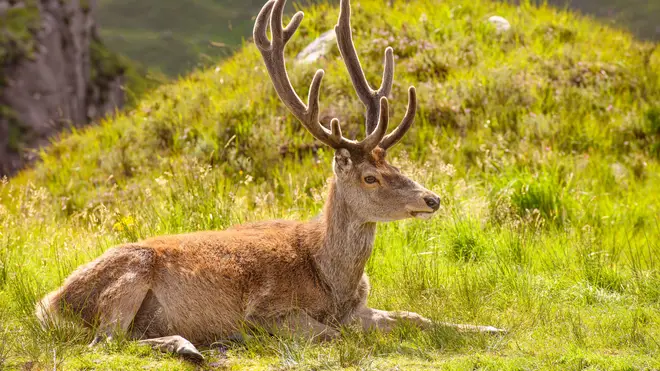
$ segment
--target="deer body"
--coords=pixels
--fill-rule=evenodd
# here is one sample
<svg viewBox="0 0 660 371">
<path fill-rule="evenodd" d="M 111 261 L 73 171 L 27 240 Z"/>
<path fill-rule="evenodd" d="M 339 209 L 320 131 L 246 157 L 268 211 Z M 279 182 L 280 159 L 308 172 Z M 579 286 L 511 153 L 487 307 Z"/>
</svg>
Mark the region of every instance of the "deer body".
<svg viewBox="0 0 660 371">
<path fill-rule="evenodd" d="M 49 297 L 46 306 L 56 307 L 65 302 L 73 313 L 81 313 L 85 323 L 94 324 L 97 314 L 105 312 L 104 304 L 112 297 L 122 298 L 122 316 L 133 317 L 131 333 L 134 338 L 150 338 L 179 335 L 196 344 L 209 344 L 220 339 L 234 338 L 246 325 L 272 326 L 289 313 L 301 311 L 321 323 L 349 316 L 359 302 L 356 283 L 353 300 L 336 302 L 330 285 L 322 277 L 313 255 L 324 232 L 318 229 L 323 223 L 305 223 L 277 221 L 252 224 L 217 232 L 204 232 L 156 238 L 111 249 L 94 262 L 77 271 L 69 278 L 60 291 Z M 98 296 L 87 296 L 90 284 L 98 288 Z M 75 298 L 86 298 L 78 303 Z"/>
<path fill-rule="evenodd" d="M 75 313 L 87 326 L 98 327 L 100 335 L 111 335 L 117 328 L 129 332 L 134 339 L 170 338 L 179 336 L 195 344 L 210 344 L 220 339 L 237 338 L 246 326 L 260 326 L 270 331 L 291 330 L 311 337 L 330 338 L 338 335 L 336 327 L 358 321 L 366 327 L 392 327 L 396 315 L 379 324 L 374 322 L 366 304 L 369 287 L 364 268 L 372 250 L 376 227 L 375 222 L 363 220 L 348 201 L 337 190 L 333 181 L 322 217 L 308 222 L 272 221 L 235 226 L 223 231 L 211 231 L 160 237 L 112 248 L 94 261 L 77 269 L 64 283 L 62 287 L 45 297 L 37 307 L 38 316 L 45 322 L 56 320 L 61 313 Z M 424 318 L 407 312 L 404 317 L 414 318 L 419 324 L 428 324 Z"/>
<path fill-rule="evenodd" d="M 96 342 L 104 336 L 111 337 L 117 330 L 164 351 L 173 351 L 196 360 L 204 359 L 193 344 L 209 344 L 218 340 L 237 338 L 246 327 L 258 327 L 272 333 L 283 333 L 323 339 L 339 336 L 339 326 L 356 322 L 366 328 L 390 330 L 399 319 L 424 327 L 431 325 L 430 321 L 414 313 L 382 311 L 366 307 L 369 284 L 363 269 L 372 251 L 377 223 L 414 217 L 430 217 L 439 207 L 439 197 L 402 174 L 386 161 L 386 150 L 400 140 L 413 123 L 416 107 L 415 89 L 410 87 L 407 113 L 399 126 L 386 136 L 389 117 L 387 96 L 391 90 L 393 75 L 393 56 L 391 47 L 386 49 L 382 84 L 378 90 L 371 89 L 365 79 L 351 38 L 349 2 L 343 0 L 336 30 L 338 44 L 358 96 L 366 108 L 366 138 L 359 142 L 343 138 L 338 119 L 332 119 L 329 130 L 319 123 L 319 91 L 323 72 L 319 69 L 312 82 L 307 106 L 295 93 L 286 73 L 283 49 L 302 21 L 302 12 L 297 13 L 286 28 L 281 28 L 284 0 L 269 0 L 257 17 L 253 35 L 281 101 L 315 138 L 335 149 L 332 180 L 322 217 L 308 222 L 280 221 L 263 222 L 231 227 L 227 230 L 158 237 L 114 248 L 71 274 L 60 288 L 46 296 L 36 307 L 37 316 L 45 325 L 70 316 L 97 330 Z M 455 325 L 459 330 L 499 331 L 491 327 Z M 268 25 L 271 29 L 272 40 L 265 35 Z"/>
</svg>

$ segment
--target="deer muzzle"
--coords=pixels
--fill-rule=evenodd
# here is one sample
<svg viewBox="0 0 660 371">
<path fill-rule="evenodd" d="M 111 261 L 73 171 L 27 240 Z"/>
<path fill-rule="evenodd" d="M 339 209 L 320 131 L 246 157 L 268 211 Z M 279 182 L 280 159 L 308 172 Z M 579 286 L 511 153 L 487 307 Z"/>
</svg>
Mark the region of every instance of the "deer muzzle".
<svg viewBox="0 0 660 371">
<path fill-rule="evenodd" d="M 411 217 L 422 219 L 428 219 L 439 209 L 440 205 L 440 200 L 439 196 L 427 190 L 424 194 L 420 195 L 417 202 L 407 207 L 408 212 Z"/>
</svg>

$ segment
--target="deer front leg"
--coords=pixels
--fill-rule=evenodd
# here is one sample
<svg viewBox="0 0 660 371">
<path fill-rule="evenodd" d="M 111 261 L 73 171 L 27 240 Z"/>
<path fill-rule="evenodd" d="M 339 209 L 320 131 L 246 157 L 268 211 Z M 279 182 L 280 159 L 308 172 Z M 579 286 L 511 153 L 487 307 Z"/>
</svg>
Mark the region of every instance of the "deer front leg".
<svg viewBox="0 0 660 371">
<path fill-rule="evenodd" d="M 463 333 L 481 333 L 502 334 L 506 333 L 506 330 L 499 329 L 492 326 L 486 326 L 463 324 L 455 324 L 443 322 L 434 322 L 414 312 L 400 311 L 385 311 L 365 307 L 357 312 L 356 316 L 364 330 L 376 329 L 385 332 L 389 332 L 396 326 L 397 322 L 403 321 L 414 325 L 422 329 L 426 329 L 434 325 L 449 327 Z"/>
<path fill-rule="evenodd" d="M 439 322 L 438 325 L 452 328 L 459 332 L 464 333 L 478 333 L 501 334 L 506 334 L 508 330 L 500 329 L 496 328 L 492 326 L 472 325 L 466 324 L 455 324 L 443 322 Z"/>
<path fill-rule="evenodd" d="M 394 329 L 398 322 L 407 322 L 423 329 L 429 328 L 432 325 L 432 321 L 414 312 L 400 311 L 386 311 L 364 307 L 357 311 L 354 317 L 361 325 L 364 330 L 377 330 L 385 332 L 389 332 Z"/>
</svg>

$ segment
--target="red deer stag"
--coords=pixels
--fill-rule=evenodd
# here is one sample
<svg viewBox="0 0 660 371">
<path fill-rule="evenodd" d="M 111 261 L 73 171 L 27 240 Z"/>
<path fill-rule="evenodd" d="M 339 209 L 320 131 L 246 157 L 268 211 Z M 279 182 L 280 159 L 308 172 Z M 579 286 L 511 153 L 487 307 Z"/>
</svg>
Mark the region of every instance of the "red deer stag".
<svg viewBox="0 0 660 371">
<path fill-rule="evenodd" d="M 387 96 L 391 91 L 394 66 L 392 48 L 386 48 L 382 84 L 378 90 L 373 90 L 366 81 L 352 41 L 349 0 L 342 0 L 338 24 L 335 28 L 339 48 L 358 96 L 366 108 L 366 139 L 358 141 L 343 138 L 338 119 L 332 119 L 329 130 L 319 123 L 319 92 L 323 71 L 319 69 L 312 81 L 307 105 L 303 103 L 292 87 L 285 68 L 284 47 L 302 21 L 303 12 L 296 13 L 287 27 L 282 28 L 282 16 L 285 0 L 269 0 L 258 14 L 254 28 L 254 40 L 261 54 L 278 95 L 291 112 L 315 138 L 334 149 L 333 176 L 322 217 L 308 222 L 274 221 L 235 226 L 226 230 L 158 237 L 110 249 L 97 259 L 79 268 L 68 277 L 60 288 L 46 296 L 36 307 L 37 315 L 44 324 L 73 316 L 98 332 L 92 344 L 119 331 L 163 351 L 172 351 L 199 361 L 204 359 L 193 344 L 206 345 L 218 340 L 237 337 L 246 326 L 260 327 L 270 332 L 325 339 L 339 336 L 339 326 L 352 323 L 387 331 L 398 321 L 408 321 L 425 328 L 432 322 L 416 313 L 375 310 L 366 306 L 369 284 L 364 269 L 372 250 L 377 223 L 413 217 L 424 218 L 431 216 L 441 205 L 438 196 L 402 174 L 385 160 L 386 151 L 400 140 L 413 123 L 416 109 L 416 90 L 410 86 L 407 111 L 400 125 L 386 136 L 389 117 Z M 450 325 L 468 331 L 499 331 L 489 326 Z M 270 23 L 272 38 L 268 39 L 267 28 Z"/>
</svg>

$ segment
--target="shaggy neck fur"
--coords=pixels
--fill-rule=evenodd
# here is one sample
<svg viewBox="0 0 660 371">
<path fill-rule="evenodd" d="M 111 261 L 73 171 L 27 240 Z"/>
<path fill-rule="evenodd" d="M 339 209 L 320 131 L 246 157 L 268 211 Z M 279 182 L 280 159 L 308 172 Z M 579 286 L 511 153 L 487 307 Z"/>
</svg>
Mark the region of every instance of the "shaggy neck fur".
<svg viewBox="0 0 660 371">
<path fill-rule="evenodd" d="M 375 223 L 360 220 L 338 190 L 334 178 L 331 183 L 328 197 L 320 223 L 325 230 L 321 247 L 314 256 L 317 265 L 326 282 L 330 286 L 336 304 L 340 305 L 344 301 L 354 296 L 364 272 L 364 268 L 373 248 L 376 227 Z"/>
</svg>

